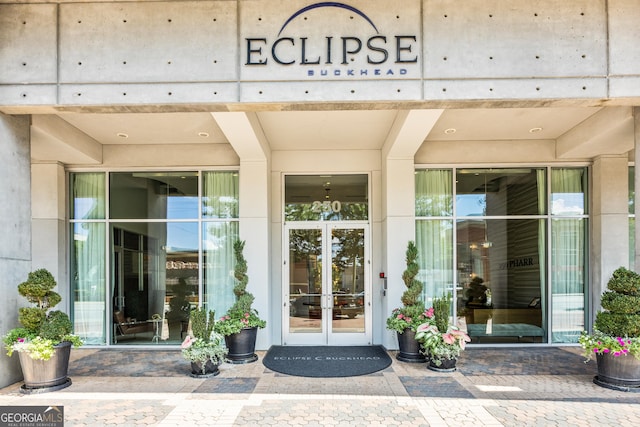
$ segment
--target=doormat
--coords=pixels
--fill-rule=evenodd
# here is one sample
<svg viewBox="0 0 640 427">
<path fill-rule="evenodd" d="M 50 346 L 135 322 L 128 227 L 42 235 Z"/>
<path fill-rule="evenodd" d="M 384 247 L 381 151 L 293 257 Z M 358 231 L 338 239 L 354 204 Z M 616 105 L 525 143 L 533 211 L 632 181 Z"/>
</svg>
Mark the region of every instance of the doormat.
<svg viewBox="0 0 640 427">
<path fill-rule="evenodd" d="M 272 346 L 263 358 L 263 364 L 268 368 L 276 372 L 294 376 L 309 377 L 344 377 L 366 375 L 382 370 L 390 366 L 392 361 L 383 346 L 352 346 L 348 347 L 336 346 Z"/>
</svg>

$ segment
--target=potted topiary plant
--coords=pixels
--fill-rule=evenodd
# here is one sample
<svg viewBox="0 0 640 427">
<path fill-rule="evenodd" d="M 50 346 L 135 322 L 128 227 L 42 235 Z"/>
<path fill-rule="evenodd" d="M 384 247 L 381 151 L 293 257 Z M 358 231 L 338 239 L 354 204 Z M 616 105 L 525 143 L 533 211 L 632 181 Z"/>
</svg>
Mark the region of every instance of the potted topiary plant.
<svg viewBox="0 0 640 427">
<path fill-rule="evenodd" d="M 220 320 L 215 323 L 215 331 L 223 335 L 228 349 L 227 359 L 230 363 L 239 364 L 255 362 L 258 358 L 254 351 L 258 328 L 266 327 L 266 321 L 260 319 L 257 310 L 253 309 L 252 305 L 255 298 L 252 294 L 246 291 L 248 282 L 247 269 L 247 264 L 243 254 L 245 242 L 239 240 L 234 243 L 234 252 L 236 260 L 234 275 L 237 283 L 233 290 L 236 300 L 234 304 Z"/>
<path fill-rule="evenodd" d="M 12 355 L 14 351 L 18 352 L 24 378 L 24 385 L 20 388 L 23 393 L 45 392 L 62 389 L 71 385 L 71 380 L 67 377 L 70 352 L 71 346 L 78 347 L 82 344 L 82 340 L 77 336 L 72 334 L 73 327 L 68 315 L 60 310 L 49 310 L 61 301 L 61 296 L 52 289 L 56 286 L 56 281 L 50 272 L 45 269 L 39 269 L 28 274 L 28 280 L 18 285 L 18 292 L 36 307 L 23 307 L 19 309 L 18 321 L 22 326 L 9 331 L 3 338 L 8 356 Z"/>
<path fill-rule="evenodd" d="M 224 347 L 224 338 L 219 334 L 214 331 L 215 319 L 215 315 L 213 311 L 208 311 L 203 308 L 197 308 L 192 310 L 190 315 L 192 326 L 192 330 L 193 336 L 187 335 L 181 346 L 183 357 L 191 362 L 191 376 L 198 378 L 205 378 L 218 375 L 220 366 L 224 360 L 228 350 Z"/>
<path fill-rule="evenodd" d="M 414 241 L 409 241 L 406 252 L 406 268 L 402 276 L 406 289 L 401 297 L 402 307 L 394 309 L 391 315 L 387 320 L 387 329 L 396 331 L 399 345 L 399 351 L 396 357 L 400 361 L 412 363 L 424 363 L 426 360 L 420 350 L 419 344 L 415 339 L 415 335 L 417 327 L 424 322 L 427 317 L 424 304 L 421 298 L 423 286 L 416 278 L 420 267 L 417 263 L 418 251 Z"/>
<path fill-rule="evenodd" d="M 596 314 L 593 333 L 583 331 L 579 339 L 588 360 L 596 355 L 598 375 L 594 377 L 594 383 L 604 387 L 622 391 L 640 391 L 640 275 L 623 267 L 616 269 L 608 283 L 608 289 L 601 297 L 601 306 L 604 310 Z"/>
<path fill-rule="evenodd" d="M 451 325 L 449 319 L 450 315 L 451 297 L 447 295 L 433 300 L 433 307 L 429 312 L 428 319 L 417 328 L 416 339 L 421 344 L 422 350 L 429 362 L 428 368 L 435 371 L 448 372 L 456 371 L 457 360 L 462 350 L 464 350 L 467 342 L 471 341 L 469 336 L 466 333 L 455 326 Z"/>
</svg>

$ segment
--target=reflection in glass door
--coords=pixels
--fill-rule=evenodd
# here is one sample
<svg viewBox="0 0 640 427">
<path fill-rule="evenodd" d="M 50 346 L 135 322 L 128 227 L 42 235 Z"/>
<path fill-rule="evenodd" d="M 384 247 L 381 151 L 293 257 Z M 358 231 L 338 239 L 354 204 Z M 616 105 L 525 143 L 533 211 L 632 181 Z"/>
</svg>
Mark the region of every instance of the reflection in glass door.
<svg viewBox="0 0 640 427">
<path fill-rule="evenodd" d="M 369 296 L 370 292 L 368 267 L 367 232 L 365 226 L 334 223 L 306 223 L 303 225 L 287 226 L 287 252 L 285 256 L 285 279 L 284 297 L 289 310 L 285 310 L 284 344 L 289 345 L 301 344 L 332 345 L 370 345 L 370 310 Z"/>
<path fill-rule="evenodd" d="M 179 344 L 188 328 L 190 310 L 198 305 L 199 298 L 198 277 L 198 224 L 194 222 L 166 222 L 143 223 L 122 222 L 113 224 L 112 229 L 113 242 L 112 271 L 113 322 L 112 343 L 125 345 Z"/>
</svg>

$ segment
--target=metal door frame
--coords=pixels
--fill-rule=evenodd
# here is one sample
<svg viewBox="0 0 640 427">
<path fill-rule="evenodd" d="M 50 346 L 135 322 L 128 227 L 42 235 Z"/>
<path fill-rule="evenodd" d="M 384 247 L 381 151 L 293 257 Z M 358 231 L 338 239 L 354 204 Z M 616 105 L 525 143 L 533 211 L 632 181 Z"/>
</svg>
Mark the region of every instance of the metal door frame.
<svg viewBox="0 0 640 427">
<path fill-rule="evenodd" d="M 283 248 L 282 293 L 284 301 L 282 315 L 282 341 L 284 345 L 372 345 L 372 316 L 371 295 L 372 291 L 371 268 L 371 243 L 369 226 L 368 222 L 358 221 L 338 221 L 332 222 L 322 221 L 286 222 L 283 233 Z M 364 258 L 363 262 L 364 280 L 364 332 L 360 333 L 332 332 L 332 325 L 333 295 L 331 287 L 331 277 L 330 270 L 332 255 L 330 236 L 333 229 L 361 229 L 364 233 Z M 321 308 L 321 332 L 305 333 L 289 333 L 290 304 L 289 243 L 290 230 L 309 229 L 322 230 L 322 255 L 323 253 Z"/>
</svg>

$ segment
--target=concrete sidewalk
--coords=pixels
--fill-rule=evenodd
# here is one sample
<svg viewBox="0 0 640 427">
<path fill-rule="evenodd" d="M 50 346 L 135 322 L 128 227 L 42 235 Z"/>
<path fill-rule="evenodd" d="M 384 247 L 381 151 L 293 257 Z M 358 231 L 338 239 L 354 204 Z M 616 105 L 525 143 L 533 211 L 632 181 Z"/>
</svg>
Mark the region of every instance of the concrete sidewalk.
<svg viewBox="0 0 640 427">
<path fill-rule="evenodd" d="M 43 394 L 23 395 L 19 393 L 20 382 L 0 391 L 0 406 L 63 405 L 65 414 L 65 426 L 100 426 L 107 425 L 130 426 L 261 426 L 265 425 L 284 426 L 391 426 L 395 425 L 428 426 L 545 426 L 640 425 L 640 394 L 610 390 L 593 384 L 595 361 L 585 364 L 578 347 L 530 347 L 526 348 L 469 348 L 463 353 L 455 373 L 438 373 L 428 370 L 424 364 L 399 363 L 392 351 L 393 364 L 385 370 L 371 375 L 345 378 L 307 378 L 287 376 L 267 370 L 261 363 L 264 352 L 259 352 L 260 361 L 245 365 L 223 364 L 220 375 L 209 379 L 195 379 L 188 376 L 188 363 L 182 359 L 178 350 L 73 350 L 70 374 L 73 384 L 64 390 Z"/>
</svg>

